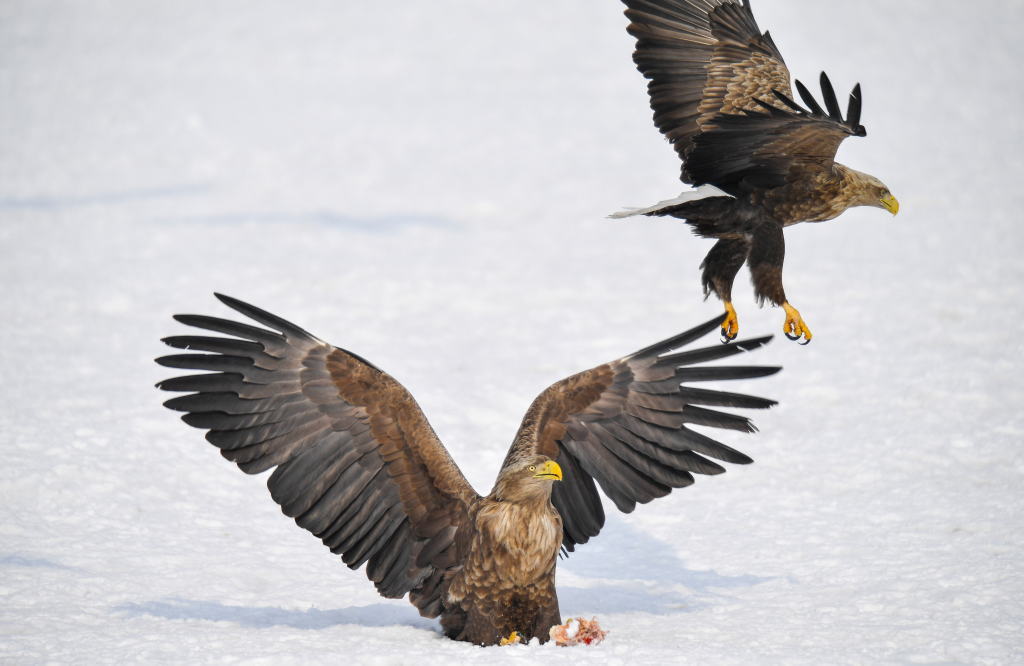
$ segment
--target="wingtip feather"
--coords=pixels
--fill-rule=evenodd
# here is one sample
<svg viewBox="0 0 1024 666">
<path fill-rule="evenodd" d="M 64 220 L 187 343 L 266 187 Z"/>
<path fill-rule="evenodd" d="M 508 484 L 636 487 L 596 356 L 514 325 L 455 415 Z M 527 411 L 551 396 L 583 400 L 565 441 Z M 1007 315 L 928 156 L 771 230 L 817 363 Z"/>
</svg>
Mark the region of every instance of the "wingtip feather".
<svg viewBox="0 0 1024 666">
<path fill-rule="evenodd" d="M 744 351 L 749 352 L 767 345 L 774 339 L 774 334 L 771 334 L 757 338 L 745 339 L 730 344 Z"/>
<path fill-rule="evenodd" d="M 857 83 L 850 96 L 847 113 L 846 123 L 857 133 L 860 129 L 860 118 L 862 110 L 862 106 L 861 85 Z"/>
<path fill-rule="evenodd" d="M 287 336 L 302 337 L 317 341 L 318 339 L 307 331 L 284 319 L 267 311 L 235 298 L 220 293 L 214 292 L 215 297 L 230 308 L 263 325 L 274 329 Z"/>
<path fill-rule="evenodd" d="M 820 85 L 822 89 L 823 96 L 829 116 L 837 121 L 842 122 L 842 116 L 834 89 L 826 73 L 822 71 L 820 77 Z"/>
<path fill-rule="evenodd" d="M 794 82 L 801 98 L 814 114 L 822 116 L 826 115 L 824 111 L 815 99 L 809 90 L 799 79 Z"/>
<path fill-rule="evenodd" d="M 659 355 L 676 349 L 692 342 L 706 335 L 722 325 L 729 313 L 723 312 L 722 314 L 711 319 L 704 323 L 677 335 L 649 346 L 625 358 L 633 359 L 651 355 Z"/>
</svg>

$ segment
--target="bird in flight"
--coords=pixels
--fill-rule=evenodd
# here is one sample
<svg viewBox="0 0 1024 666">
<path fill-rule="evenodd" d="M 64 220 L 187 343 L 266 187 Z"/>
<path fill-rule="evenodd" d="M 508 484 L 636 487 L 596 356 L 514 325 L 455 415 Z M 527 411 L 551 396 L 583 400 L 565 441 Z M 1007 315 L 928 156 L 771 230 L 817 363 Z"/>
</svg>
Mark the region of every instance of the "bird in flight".
<svg viewBox="0 0 1024 666">
<path fill-rule="evenodd" d="M 699 236 L 718 239 L 701 264 L 705 297 L 714 292 L 725 305 L 727 315 L 722 325 L 722 340 L 727 343 L 738 335 L 738 318 L 732 302 L 732 283 L 744 262 L 749 267 L 757 303 L 767 300 L 785 310 L 784 333 L 806 345 L 813 336 L 797 309 L 790 304 L 783 287 L 784 228 L 802 222 L 821 222 L 834 219 L 853 206 L 873 206 L 896 214 L 900 206 L 888 187 L 875 177 L 834 162 L 837 149 L 846 137 L 867 135 L 860 121 L 862 99 L 860 85 L 854 86 L 844 118 L 831 83 L 823 72 L 820 78 L 824 109 L 799 80 L 795 86 L 806 108 L 796 103 L 790 85 L 791 77 L 782 56 L 768 32 L 761 34 L 747 0 L 625 0 L 629 34 L 637 39 L 633 60 L 649 82 L 648 91 L 655 124 L 671 143 L 682 160 L 681 181 L 694 186 L 677 197 L 646 208 L 625 210 L 610 217 L 619 218 L 636 215 L 671 216 L 685 220 Z"/>
<path fill-rule="evenodd" d="M 177 322 L 222 335 L 181 335 L 163 339 L 171 347 L 189 351 L 156 359 L 163 367 L 205 371 L 159 382 L 160 390 L 189 393 L 164 402 L 189 425 L 207 430 L 206 439 L 249 475 L 276 468 L 266 481 L 271 495 L 287 516 L 320 539 L 353 570 L 365 564 L 367 576 L 384 598 L 408 597 L 424 617 L 438 618 L 447 637 L 490 646 L 513 634 L 546 642 L 551 628 L 562 623 L 555 588 L 555 569 L 560 551 L 569 552 L 598 534 L 606 520 L 597 485 L 622 513 L 694 482 L 693 474 L 720 474 L 725 469 L 708 458 L 739 464 L 752 463 L 749 457 L 687 426 L 691 425 L 755 432 L 750 419 L 707 407 L 765 409 L 775 404 L 772 400 L 688 386 L 696 382 L 771 376 L 781 368 L 707 365 L 711 362 L 764 346 L 771 336 L 721 346 L 679 351 L 720 326 L 722 317 L 627 356 L 557 382 L 541 393 L 528 409 L 489 495 L 477 494 L 443 446 L 415 400 L 396 379 L 354 353 L 329 344 L 277 316 L 227 296 L 216 295 L 223 303 L 262 326 L 200 315 L 177 315 Z"/>
</svg>

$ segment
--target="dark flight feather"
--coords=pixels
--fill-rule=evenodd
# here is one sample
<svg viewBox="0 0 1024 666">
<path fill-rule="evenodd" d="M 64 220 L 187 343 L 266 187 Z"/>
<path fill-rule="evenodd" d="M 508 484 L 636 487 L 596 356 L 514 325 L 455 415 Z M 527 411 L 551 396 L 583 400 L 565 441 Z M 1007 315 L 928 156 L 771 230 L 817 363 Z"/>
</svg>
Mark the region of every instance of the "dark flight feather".
<svg viewBox="0 0 1024 666">
<path fill-rule="evenodd" d="M 825 112 L 818 103 L 811 93 L 801 81 L 796 80 L 795 83 L 801 98 L 810 109 L 813 114 L 820 116 L 826 116 Z"/>
<path fill-rule="evenodd" d="M 822 72 L 820 76 L 820 85 L 822 90 L 823 98 L 827 108 L 829 117 L 834 120 L 841 123 L 843 122 L 841 111 L 833 88 L 831 83 L 825 72 Z"/>
<path fill-rule="evenodd" d="M 863 136 L 863 128 L 860 127 L 860 120 L 862 105 L 862 100 L 861 85 L 857 83 L 850 96 L 848 106 L 846 124 L 852 128 L 856 132 L 858 136 Z"/>
<path fill-rule="evenodd" d="M 798 114 L 806 115 L 810 112 L 798 104 L 792 99 L 780 91 L 773 90 L 773 95 L 787 106 L 789 110 L 778 109 L 774 106 L 766 104 L 757 100 L 759 104 L 766 106 L 770 111 L 777 112 L 777 115 L 786 115 L 787 113 L 794 112 Z"/>
</svg>

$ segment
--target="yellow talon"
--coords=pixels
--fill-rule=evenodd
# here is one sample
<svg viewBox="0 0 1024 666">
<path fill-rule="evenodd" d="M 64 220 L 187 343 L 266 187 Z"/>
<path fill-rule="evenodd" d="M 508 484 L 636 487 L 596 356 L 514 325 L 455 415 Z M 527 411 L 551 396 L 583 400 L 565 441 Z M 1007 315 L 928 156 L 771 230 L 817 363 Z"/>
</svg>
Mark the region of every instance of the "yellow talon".
<svg viewBox="0 0 1024 666">
<path fill-rule="evenodd" d="M 521 643 L 522 639 L 518 635 L 516 631 L 513 631 L 508 638 L 503 638 L 500 643 L 501 646 L 512 645 Z"/>
<path fill-rule="evenodd" d="M 726 302 L 725 307 L 727 316 L 721 325 L 722 342 L 727 343 L 735 339 L 738 334 L 738 320 L 736 311 L 731 302 Z"/>
<path fill-rule="evenodd" d="M 787 302 L 783 302 L 782 306 L 786 313 L 786 318 L 784 324 L 784 334 L 791 340 L 800 340 L 801 336 L 805 340 L 799 344 L 806 345 L 812 340 L 812 334 L 802 319 L 800 313 Z"/>
</svg>

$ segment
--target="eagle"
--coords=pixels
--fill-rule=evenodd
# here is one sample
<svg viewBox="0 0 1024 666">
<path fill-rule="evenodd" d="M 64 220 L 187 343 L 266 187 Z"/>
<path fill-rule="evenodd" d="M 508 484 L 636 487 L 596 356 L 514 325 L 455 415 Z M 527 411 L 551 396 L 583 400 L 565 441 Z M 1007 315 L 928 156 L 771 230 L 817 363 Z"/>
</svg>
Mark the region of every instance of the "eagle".
<svg viewBox="0 0 1024 666">
<path fill-rule="evenodd" d="M 694 186 L 677 197 L 646 208 L 625 210 L 610 217 L 619 218 L 635 215 L 670 216 L 685 220 L 697 236 L 718 239 L 701 264 L 705 299 L 713 291 L 724 304 L 728 315 L 722 324 L 722 342 L 732 341 L 738 335 L 738 318 L 732 302 L 732 283 L 743 263 L 748 264 L 758 305 L 767 300 L 785 310 L 784 332 L 789 339 L 808 344 L 813 336 L 800 314 L 788 301 L 782 279 L 785 245 L 783 229 L 796 223 L 831 221 L 852 206 L 873 206 L 896 214 L 900 206 L 888 187 L 875 177 L 834 162 L 837 149 L 846 137 L 867 135 L 860 121 L 862 98 L 860 84 L 854 86 L 844 118 L 831 83 L 823 71 L 820 78 L 824 109 L 798 79 L 795 86 L 806 107 L 796 104 L 790 85 L 791 77 L 781 54 L 768 32 L 760 33 L 748 0 L 624 0 L 629 34 L 637 39 L 633 60 L 646 79 L 655 124 L 682 158 L 681 181 Z"/>
<path fill-rule="evenodd" d="M 720 326 L 721 317 L 630 355 L 559 381 L 542 392 L 528 409 L 488 496 L 476 493 L 441 443 L 414 398 L 396 379 L 357 354 L 329 344 L 285 320 L 234 298 L 217 294 L 220 301 L 261 326 L 208 316 L 176 315 L 177 322 L 221 335 L 182 335 L 163 339 L 169 347 L 190 351 L 156 359 L 168 368 L 205 371 L 158 382 L 161 390 L 188 393 L 163 403 L 191 426 L 208 430 L 205 438 L 248 475 L 276 468 L 266 481 L 272 498 L 296 524 L 314 534 L 353 570 L 361 566 L 384 598 L 408 598 L 424 617 L 438 618 L 447 637 L 484 646 L 497 644 L 515 632 L 521 639 L 547 641 L 551 627 L 561 623 L 555 585 L 556 561 L 599 533 L 606 519 L 597 487 L 624 513 L 694 482 L 693 474 L 717 475 L 725 469 L 710 458 L 737 464 L 751 463 L 751 458 L 687 426 L 693 425 L 755 433 L 750 419 L 707 407 L 765 409 L 777 404 L 769 399 L 687 386 L 696 382 L 764 377 L 780 371 L 777 367 L 715 366 L 707 363 L 764 346 L 772 336 L 693 350 L 679 350 Z"/>
</svg>

